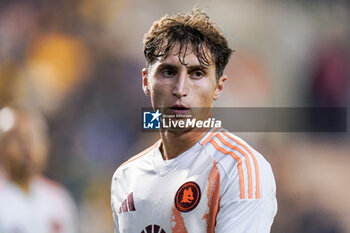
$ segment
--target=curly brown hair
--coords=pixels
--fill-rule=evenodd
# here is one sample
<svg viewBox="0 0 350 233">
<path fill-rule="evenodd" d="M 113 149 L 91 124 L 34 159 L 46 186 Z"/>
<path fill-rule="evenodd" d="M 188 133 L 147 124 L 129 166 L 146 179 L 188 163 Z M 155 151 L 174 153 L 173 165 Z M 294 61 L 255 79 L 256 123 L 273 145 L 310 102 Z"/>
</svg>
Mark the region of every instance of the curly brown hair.
<svg viewBox="0 0 350 233">
<path fill-rule="evenodd" d="M 222 32 L 217 25 L 209 21 L 209 17 L 202 11 L 198 9 L 194 9 L 190 13 L 186 14 L 179 13 L 171 16 L 166 15 L 159 20 L 154 22 L 148 33 L 145 34 L 144 39 L 144 54 L 147 62 L 147 66 L 151 65 L 160 57 L 166 58 L 176 43 L 179 43 L 180 47 L 178 52 L 179 60 L 183 65 L 187 65 L 184 61 L 188 46 L 190 43 L 192 45 L 199 62 L 203 65 L 207 66 L 211 65 L 210 60 L 205 52 L 205 48 L 209 49 L 211 57 L 215 64 L 217 81 L 221 75 L 222 76 L 224 69 L 228 62 L 233 50 L 229 48 L 227 40 Z M 181 52 L 184 48 L 185 51 L 181 57 Z"/>
</svg>

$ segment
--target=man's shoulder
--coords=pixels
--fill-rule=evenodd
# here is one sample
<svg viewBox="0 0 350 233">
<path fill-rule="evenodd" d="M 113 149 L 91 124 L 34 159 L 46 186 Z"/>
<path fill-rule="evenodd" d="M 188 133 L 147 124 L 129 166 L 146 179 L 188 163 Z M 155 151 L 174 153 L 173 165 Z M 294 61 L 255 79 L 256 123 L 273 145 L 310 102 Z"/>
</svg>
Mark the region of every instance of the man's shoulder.
<svg viewBox="0 0 350 233">
<path fill-rule="evenodd" d="M 264 157 L 256 150 L 244 140 L 231 132 L 229 132 L 225 129 L 221 129 L 214 135 L 206 146 L 207 149 L 217 162 L 226 162 L 230 160 L 235 163 L 239 162 L 243 162 L 248 159 L 252 159 L 253 160 L 259 158 L 259 159 Z"/>
<path fill-rule="evenodd" d="M 145 158 L 148 154 L 152 153 L 153 149 L 155 149 L 160 141 L 161 140 L 158 140 L 152 145 L 148 147 L 142 151 L 135 155 L 131 157 L 126 161 L 119 166 L 116 170 L 113 176 L 114 177 L 116 177 L 119 172 L 124 171 L 133 166 L 138 162 L 142 160 L 142 158 Z"/>
<path fill-rule="evenodd" d="M 61 184 L 49 178 L 42 175 L 37 175 L 32 181 L 35 188 L 40 192 L 44 193 L 51 198 L 55 199 L 57 201 L 69 202 L 73 202 L 73 199 L 69 191 Z"/>
<path fill-rule="evenodd" d="M 239 182 L 240 190 L 240 199 L 251 198 L 260 198 L 261 177 L 265 177 L 264 172 L 271 169 L 269 164 L 262 155 L 245 141 L 239 137 L 232 133 L 222 129 L 216 133 L 214 137 L 210 140 L 206 148 L 214 159 L 217 162 L 227 179 L 228 185 L 232 185 L 231 183 L 235 181 Z"/>
</svg>

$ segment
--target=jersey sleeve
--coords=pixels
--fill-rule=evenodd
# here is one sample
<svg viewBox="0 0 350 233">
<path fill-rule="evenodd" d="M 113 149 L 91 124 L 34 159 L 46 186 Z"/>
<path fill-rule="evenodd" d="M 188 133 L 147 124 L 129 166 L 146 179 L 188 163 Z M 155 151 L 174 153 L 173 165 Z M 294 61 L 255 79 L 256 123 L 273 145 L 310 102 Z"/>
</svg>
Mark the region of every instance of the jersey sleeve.
<svg viewBox="0 0 350 233">
<path fill-rule="evenodd" d="M 231 232 L 240 233 L 269 233 L 273 222 L 274 217 L 277 211 L 277 204 L 275 192 L 275 183 L 271 168 L 268 163 L 265 169 L 261 169 L 262 196 L 258 199 L 256 198 L 250 199 L 246 198 L 244 199 L 240 199 L 238 190 L 239 184 L 238 172 L 233 172 L 231 177 L 227 175 L 222 185 L 223 189 L 220 193 L 222 193 L 220 199 L 219 209 L 216 220 L 215 233 L 227 233 Z"/>
<path fill-rule="evenodd" d="M 255 200 L 227 200 L 220 206 L 220 210 L 217 217 L 216 233 L 226 233 L 230 232 L 245 233 L 269 233 L 273 221 L 274 215 L 274 211 L 270 202 L 266 200 L 260 199 Z"/>
</svg>

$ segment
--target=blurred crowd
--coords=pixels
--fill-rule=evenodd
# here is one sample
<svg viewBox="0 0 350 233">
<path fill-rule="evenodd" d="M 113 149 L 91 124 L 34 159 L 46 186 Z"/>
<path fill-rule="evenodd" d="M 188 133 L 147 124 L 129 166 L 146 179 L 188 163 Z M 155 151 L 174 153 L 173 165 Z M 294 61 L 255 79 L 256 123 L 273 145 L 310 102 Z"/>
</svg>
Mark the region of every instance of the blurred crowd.
<svg viewBox="0 0 350 233">
<path fill-rule="evenodd" d="M 20 105 L 42 113 L 48 125 L 49 156 L 44 175 L 64 185 L 74 198 L 78 211 L 80 233 L 105 233 L 113 231 L 110 203 L 110 182 L 114 171 L 121 163 L 159 138 L 156 133 L 141 133 L 141 107 L 150 107 L 150 102 L 143 93 L 141 87 L 141 70 L 145 64 L 142 49 L 142 37 L 154 21 L 165 14 L 188 11 L 195 6 L 202 8 L 223 30 L 235 52 L 226 69 L 229 78 L 223 95 L 216 105 L 222 107 L 303 107 L 307 106 L 348 107 L 350 102 L 350 4 L 346 1 L 315 0 L 311 1 L 280 1 L 274 0 L 254 1 L 174 1 L 108 0 L 104 1 L 90 0 L 1 0 L 0 5 L 0 109 L 13 105 Z M 350 232 L 350 189 L 348 185 L 350 177 L 350 148 L 347 142 L 350 138 L 348 133 L 309 134 L 305 133 L 238 133 L 270 161 L 276 177 L 279 209 L 272 229 L 272 233 L 339 233 Z"/>
</svg>

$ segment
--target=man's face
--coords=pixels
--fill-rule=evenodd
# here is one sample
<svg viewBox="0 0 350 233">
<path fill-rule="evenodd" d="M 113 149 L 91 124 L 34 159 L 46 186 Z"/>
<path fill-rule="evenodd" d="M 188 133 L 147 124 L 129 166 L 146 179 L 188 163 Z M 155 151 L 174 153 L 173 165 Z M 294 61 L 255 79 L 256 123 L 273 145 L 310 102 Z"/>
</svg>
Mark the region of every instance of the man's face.
<svg viewBox="0 0 350 233">
<path fill-rule="evenodd" d="M 37 173 L 40 172 L 45 163 L 46 159 L 47 144 L 45 138 L 40 134 L 35 121 L 29 117 L 19 116 L 17 120 L 16 126 L 4 135 L 0 147 L 0 157 L 3 163 L 5 171 L 11 179 L 22 182 L 28 180 Z"/>
<path fill-rule="evenodd" d="M 182 64 L 179 60 L 179 44 L 176 44 L 165 59 L 161 58 L 148 68 L 143 70 L 143 86 L 145 94 L 151 97 L 152 105 L 154 109 L 160 109 L 162 113 L 175 114 L 190 114 L 198 119 L 207 119 L 211 114 L 211 109 L 214 100 L 216 100 L 223 89 L 223 86 L 226 76 L 221 76 L 218 82 L 216 80 L 215 65 L 211 58 L 209 51 L 206 48 L 206 54 L 210 61 L 210 66 L 205 66 L 200 63 L 191 45 L 188 45 L 187 53 L 180 52 L 182 58 L 185 54 L 184 62 L 186 66 Z"/>
</svg>

